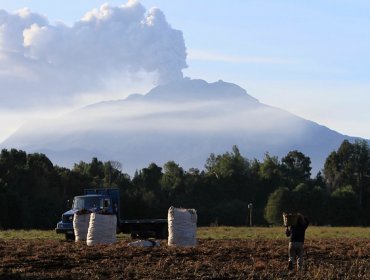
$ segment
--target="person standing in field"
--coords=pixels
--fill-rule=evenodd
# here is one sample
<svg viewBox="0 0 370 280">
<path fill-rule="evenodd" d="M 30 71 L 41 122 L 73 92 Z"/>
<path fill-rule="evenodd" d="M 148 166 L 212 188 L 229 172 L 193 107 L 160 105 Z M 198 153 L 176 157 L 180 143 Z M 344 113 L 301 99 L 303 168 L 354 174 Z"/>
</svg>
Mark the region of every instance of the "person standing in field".
<svg viewBox="0 0 370 280">
<path fill-rule="evenodd" d="M 305 236 L 305 232 L 309 224 L 308 218 L 298 213 L 298 217 L 296 225 L 292 226 L 286 226 L 286 236 L 290 237 L 289 246 L 289 258 L 288 269 L 291 270 L 294 268 L 294 262 L 297 257 L 297 269 L 301 271 L 303 264 L 304 244 Z"/>
</svg>

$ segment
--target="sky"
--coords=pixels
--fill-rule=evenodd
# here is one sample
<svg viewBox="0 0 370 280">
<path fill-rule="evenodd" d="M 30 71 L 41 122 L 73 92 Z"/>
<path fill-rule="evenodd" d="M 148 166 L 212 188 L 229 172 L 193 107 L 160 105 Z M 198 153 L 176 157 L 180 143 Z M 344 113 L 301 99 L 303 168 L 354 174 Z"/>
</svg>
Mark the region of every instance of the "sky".
<svg viewBox="0 0 370 280">
<path fill-rule="evenodd" d="M 213 82 L 221 80 L 237 84 L 262 103 L 281 108 L 302 117 L 326 126 L 343 134 L 370 139 L 370 70 L 370 18 L 368 14 L 370 2 L 363 0 L 316 0 L 304 1 L 270 0 L 216 0 L 149 0 L 135 1 L 61 0 L 46 1 L 42 0 L 0 0 L 0 142 L 30 120 L 55 117 L 83 106 L 105 100 L 124 98 L 129 94 L 136 92 L 145 93 L 154 86 L 183 76 Z"/>
</svg>

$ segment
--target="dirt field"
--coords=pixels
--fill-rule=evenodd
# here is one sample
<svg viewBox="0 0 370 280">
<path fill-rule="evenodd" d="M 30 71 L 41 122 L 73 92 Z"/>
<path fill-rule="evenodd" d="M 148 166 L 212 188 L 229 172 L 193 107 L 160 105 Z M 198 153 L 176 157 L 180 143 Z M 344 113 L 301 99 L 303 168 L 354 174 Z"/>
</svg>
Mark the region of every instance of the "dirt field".
<svg viewBox="0 0 370 280">
<path fill-rule="evenodd" d="M 305 270 L 299 273 L 287 272 L 287 240 L 200 240 L 198 246 L 194 248 L 178 248 L 168 247 L 164 242 L 161 247 L 151 248 L 127 247 L 129 240 L 119 240 L 116 244 L 107 246 L 100 245 L 91 247 L 81 244 L 57 240 L 13 240 L 0 240 L 0 279 L 340 279 L 370 279 L 370 239 L 322 239 L 306 241 Z"/>
</svg>

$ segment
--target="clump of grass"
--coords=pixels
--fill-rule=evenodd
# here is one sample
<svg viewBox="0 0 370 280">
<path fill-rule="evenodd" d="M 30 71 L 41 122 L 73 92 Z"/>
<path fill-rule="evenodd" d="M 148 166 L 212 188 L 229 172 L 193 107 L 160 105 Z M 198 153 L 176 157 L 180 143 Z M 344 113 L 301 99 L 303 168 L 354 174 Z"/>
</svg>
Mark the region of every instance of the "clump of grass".
<svg viewBox="0 0 370 280">
<path fill-rule="evenodd" d="M 37 239 L 44 240 L 64 240 L 65 238 L 64 234 L 58 234 L 53 230 L 0 230 L 0 239 L 6 239 L 4 240 L 14 239 L 33 240 Z M 119 239 L 130 239 L 130 235 L 128 234 L 123 234 L 121 233 L 117 235 L 118 240 Z"/>
<path fill-rule="evenodd" d="M 218 227 L 199 227 L 197 231 L 197 238 L 204 239 L 281 239 L 286 238 L 285 233 L 285 227 L 228 227 L 220 226 Z M 309 226 L 306 233 L 306 239 L 325 238 L 370 238 L 370 228 L 360 227 L 331 227 L 327 226 L 325 227 Z"/>
<path fill-rule="evenodd" d="M 306 234 L 308 238 L 370 238 L 370 228 L 366 227 L 332 227 L 328 226 L 322 227 L 310 226 L 307 230 Z"/>
<path fill-rule="evenodd" d="M 211 238 L 212 239 L 277 239 L 285 237 L 284 232 L 285 232 L 284 228 L 280 227 L 227 227 L 222 226 L 218 227 L 199 227 L 197 231 L 197 237 L 203 239 Z"/>
<path fill-rule="evenodd" d="M 2 230 L 4 231 L 0 231 L 0 239 L 22 239 L 27 240 L 36 239 L 55 240 L 59 240 L 64 239 L 64 235 L 60 234 L 56 234 L 55 231 L 49 230 Z"/>
</svg>

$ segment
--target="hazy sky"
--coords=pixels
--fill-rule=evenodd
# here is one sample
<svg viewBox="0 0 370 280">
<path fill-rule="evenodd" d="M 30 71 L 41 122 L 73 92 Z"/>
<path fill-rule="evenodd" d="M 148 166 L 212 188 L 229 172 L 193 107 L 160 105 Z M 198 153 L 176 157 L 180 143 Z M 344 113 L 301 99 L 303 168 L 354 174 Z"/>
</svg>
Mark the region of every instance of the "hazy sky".
<svg viewBox="0 0 370 280">
<path fill-rule="evenodd" d="M 326 126 L 341 133 L 370 139 L 370 34 L 370 1 L 350 0 L 285 1 L 241 0 L 141 0 L 139 5 L 131 1 L 65 0 L 0 1 L 0 55 L 0 141 L 4 139 L 27 119 L 58 115 L 74 108 L 102 100 L 123 97 L 128 93 L 137 91 L 146 92 L 157 83 L 176 78 L 182 70 L 184 76 L 203 79 L 211 83 L 220 79 L 240 85 L 261 102 L 284 109 L 305 118 Z M 96 22 L 109 16 L 109 20 L 97 28 Z M 138 24 L 144 21 L 146 28 L 138 30 Z M 31 10 L 16 12 L 26 6 Z M 126 9 L 113 9 L 124 4 Z M 108 49 L 101 42 L 112 46 Z M 110 5 L 100 8 L 105 2 Z M 153 70 L 160 74 L 153 76 Z"/>
</svg>

